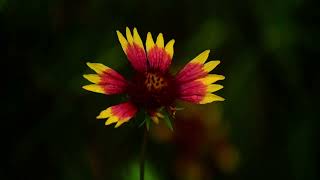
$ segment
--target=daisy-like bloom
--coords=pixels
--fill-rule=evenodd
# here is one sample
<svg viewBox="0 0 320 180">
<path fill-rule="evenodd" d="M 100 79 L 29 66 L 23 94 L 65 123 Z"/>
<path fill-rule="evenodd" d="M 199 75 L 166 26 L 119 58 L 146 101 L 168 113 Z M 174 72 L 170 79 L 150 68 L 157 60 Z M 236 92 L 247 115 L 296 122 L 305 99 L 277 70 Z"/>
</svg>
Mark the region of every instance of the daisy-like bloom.
<svg viewBox="0 0 320 180">
<path fill-rule="evenodd" d="M 225 76 L 214 74 L 208 74 L 221 62 L 217 60 L 206 62 L 208 58 L 210 50 L 204 51 L 193 59 L 183 68 L 178 73 L 174 75 L 169 72 L 169 68 L 171 64 L 174 52 L 174 40 L 172 39 L 165 45 L 162 32 L 158 35 L 155 43 L 150 32 L 147 35 L 145 47 L 135 27 L 132 33 L 128 27 L 126 29 L 126 38 L 117 30 L 117 35 L 123 50 L 136 73 L 130 80 L 127 80 L 116 71 L 100 63 L 87 63 L 88 66 L 96 72 L 96 74 L 85 74 L 83 77 L 93 83 L 82 87 L 87 90 L 108 95 L 117 94 L 126 94 L 128 98 L 127 102 L 112 106 L 102 111 L 97 117 L 99 119 L 107 119 L 105 125 L 116 123 L 115 127 L 117 127 L 133 118 L 140 109 L 144 110 L 156 124 L 161 119 L 165 118 L 164 113 L 173 115 L 176 109 L 174 103 L 178 99 L 197 104 L 203 104 L 210 103 L 214 101 L 223 101 L 223 98 L 212 93 L 222 89 L 223 85 L 212 84 L 219 80 L 223 80 Z"/>
</svg>

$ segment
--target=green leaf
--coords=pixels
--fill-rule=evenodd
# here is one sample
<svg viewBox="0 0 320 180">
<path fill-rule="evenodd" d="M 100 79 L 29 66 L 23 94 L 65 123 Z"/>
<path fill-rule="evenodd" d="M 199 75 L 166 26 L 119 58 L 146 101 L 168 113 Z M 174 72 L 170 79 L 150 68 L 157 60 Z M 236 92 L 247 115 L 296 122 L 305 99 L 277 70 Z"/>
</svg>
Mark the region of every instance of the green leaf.
<svg viewBox="0 0 320 180">
<path fill-rule="evenodd" d="M 144 119 L 140 124 L 138 127 L 140 128 L 141 126 L 145 124 L 146 120 Z"/>
<path fill-rule="evenodd" d="M 163 113 L 164 117 L 164 119 L 163 117 L 164 121 L 170 130 L 173 131 L 173 128 L 171 119 L 169 113 L 167 111 L 163 111 L 162 115 Z"/>
<path fill-rule="evenodd" d="M 186 108 L 182 107 L 175 107 L 176 112 L 177 111 L 184 110 Z"/>
<path fill-rule="evenodd" d="M 147 115 L 143 110 L 142 110 L 138 111 L 138 112 L 135 118 L 137 123 L 139 123 L 139 127 L 138 125 L 139 128 L 144 125 L 146 121 L 145 118 Z"/>
<path fill-rule="evenodd" d="M 145 117 L 146 127 L 149 132 L 150 125 L 151 123 L 151 119 L 149 115 L 147 113 Z"/>
</svg>

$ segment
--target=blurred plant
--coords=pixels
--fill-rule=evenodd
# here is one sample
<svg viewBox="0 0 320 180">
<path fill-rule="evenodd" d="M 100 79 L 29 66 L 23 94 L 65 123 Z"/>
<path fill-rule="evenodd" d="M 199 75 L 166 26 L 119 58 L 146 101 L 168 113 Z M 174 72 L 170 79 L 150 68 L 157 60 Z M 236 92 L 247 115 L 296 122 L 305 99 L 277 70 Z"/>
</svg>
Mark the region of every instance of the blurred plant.
<svg viewBox="0 0 320 180">
<path fill-rule="evenodd" d="M 127 173 L 123 173 L 124 175 L 124 180 L 139 180 L 139 172 L 138 174 L 139 169 L 139 165 L 136 161 L 132 161 L 134 162 L 131 162 Z M 145 179 L 152 180 L 159 180 L 161 179 L 159 174 L 155 171 L 155 167 L 150 163 L 147 160 L 146 164 L 145 173 Z"/>
<path fill-rule="evenodd" d="M 7 2 L 6 0 L 5 0 L 0 0 L 0 14 L 1 12 L 5 7 Z"/>
<path fill-rule="evenodd" d="M 153 127 L 152 132 L 153 140 L 164 143 L 173 143 L 176 147 L 176 157 L 174 161 L 174 167 L 177 177 L 182 180 L 201 179 L 210 179 L 210 176 L 218 173 L 229 174 L 234 172 L 238 166 L 239 162 L 239 155 L 238 151 L 228 139 L 227 127 L 221 123 L 221 112 L 216 108 L 212 107 L 209 112 L 207 111 L 192 110 L 188 115 L 182 113 L 178 113 L 174 123 L 175 129 L 175 134 L 168 131 L 163 124 Z"/>
<path fill-rule="evenodd" d="M 128 101 L 108 108 L 100 113 L 96 119 L 107 119 L 105 125 L 116 123 L 115 127 L 117 127 L 133 118 L 137 114 L 139 110 L 143 111 L 145 115 L 144 121 L 139 124 L 146 125 L 144 138 L 142 146 L 141 173 L 143 180 L 144 168 L 144 154 L 148 130 L 152 121 L 158 125 L 159 119 L 163 119 L 168 127 L 173 130 L 171 122 L 175 115 L 177 109 L 173 102 L 177 99 L 197 104 L 203 104 L 210 103 L 214 101 L 223 101 L 223 98 L 212 93 L 222 89 L 223 85 L 212 84 L 219 80 L 223 80 L 225 76 L 214 74 L 207 74 L 211 71 L 221 62 L 217 60 L 204 63 L 208 58 L 210 50 L 204 51 L 192 60 L 181 70 L 175 76 L 168 72 L 174 52 L 173 47 L 175 40 L 170 40 L 164 47 L 164 39 L 162 33 L 158 35 L 155 44 L 150 31 L 147 35 L 146 44 L 146 51 L 136 28 L 133 29 L 133 34 L 127 26 L 126 31 L 126 38 L 117 30 L 118 39 L 129 61 L 136 72 L 129 82 L 116 71 L 100 63 L 88 63 L 86 64 L 98 74 L 87 74 L 83 77 L 95 84 L 83 86 L 84 89 L 91 91 L 108 95 L 119 94 L 127 94 Z"/>
</svg>

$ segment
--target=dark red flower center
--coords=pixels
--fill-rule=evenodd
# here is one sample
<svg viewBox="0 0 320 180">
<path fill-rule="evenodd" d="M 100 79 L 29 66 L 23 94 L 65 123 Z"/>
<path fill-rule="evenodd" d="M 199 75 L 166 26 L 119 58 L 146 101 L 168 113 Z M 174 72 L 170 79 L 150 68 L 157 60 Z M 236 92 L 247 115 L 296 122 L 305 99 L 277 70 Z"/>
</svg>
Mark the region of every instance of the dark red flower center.
<svg viewBox="0 0 320 180">
<path fill-rule="evenodd" d="M 168 106 L 172 105 L 176 97 L 176 89 L 173 76 L 169 73 L 163 74 L 155 72 L 147 72 L 143 74 L 139 73 L 134 76 L 129 84 L 128 89 L 128 94 L 131 101 L 138 106 L 144 108 L 148 110 L 155 110 L 163 106 Z"/>
</svg>

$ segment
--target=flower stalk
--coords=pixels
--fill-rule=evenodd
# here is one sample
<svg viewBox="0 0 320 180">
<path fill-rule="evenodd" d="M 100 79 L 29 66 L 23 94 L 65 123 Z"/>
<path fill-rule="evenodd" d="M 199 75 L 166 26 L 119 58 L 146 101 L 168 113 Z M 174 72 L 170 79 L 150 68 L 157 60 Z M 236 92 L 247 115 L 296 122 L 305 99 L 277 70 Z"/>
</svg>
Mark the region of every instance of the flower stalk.
<svg viewBox="0 0 320 180">
<path fill-rule="evenodd" d="M 146 150 L 147 142 L 148 134 L 148 130 L 146 126 L 144 129 L 144 131 L 143 138 L 141 146 L 140 164 L 140 180 L 144 180 L 144 176 L 145 164 L 145 158 Z"/>
</svg>

